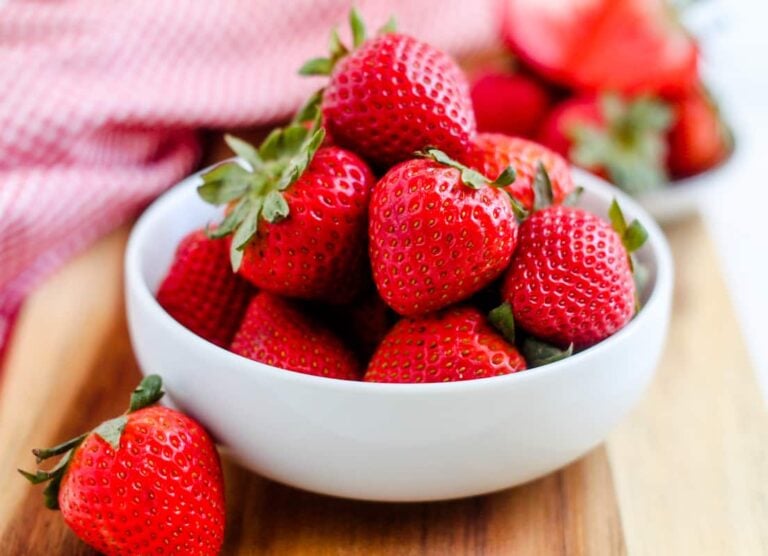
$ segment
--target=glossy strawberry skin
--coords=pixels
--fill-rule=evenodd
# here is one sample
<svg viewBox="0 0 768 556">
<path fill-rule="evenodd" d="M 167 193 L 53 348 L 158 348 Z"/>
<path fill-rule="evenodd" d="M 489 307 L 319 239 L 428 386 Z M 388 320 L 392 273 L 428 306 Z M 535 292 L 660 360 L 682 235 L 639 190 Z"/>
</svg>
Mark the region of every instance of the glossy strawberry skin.
<svg viewBox="0 0 768 556">
<path fill-rule="evenodd" d="M 336 303 L 346 302 L 354 298 L 364 285 L 367 271 L 366 250 L 366 234 L 368 202 L 375 179 L 367 165 L 353 153 L 333 146 L 319 149 L 304 174 L 283 193 L 291 212 L 286 219 L 273 223 L 261 219 L 256 237 L 246 247 L 239 273 L 261 289 L 285 296 Z"/>
<path fill-rule="evenodd" d="M 261 291 L 252 300 L 245 315 L 241 326 L 232 342 L 231 351 L 241 356 L 279 368 L 302 373 L 332 378 L 355 380 L 359 378 L 359 367 L 354 354 L 328 328 L 305 312 L 294 302 Z"/>
<path fill-rule="evenodd" d="M 502 296 L 511 304 L 516 325 L 540 339 L 565 348 L 572 342 L 577 349 L 590 346 L 615 333 L 631 319 L 635 310 L 635 286 L 626 251 L 618 235 L 607 222 L 582 209 L 562 206 L 554 206 L 536 212 L 521 225 L 518 249 L 504 278 Z"/>
<path fill-rule="evenodd" d="M 196 334 L 221 347 L 227 347 L 238 327 L 253 290 L 250 284 L 232 272 L 229 262 L 227 241 L 208 238 L 203 230 L 198 230 L 184 237 L 178 247 L 172 264 L 157 293 L 158 302 L 178 322 Z"/>
<path fill-rule="evenodd" d="M 474 190 L 460 182 L 460 171 L 427 160 L 419 159 L 405 162 L 393 168 L 377 183 L 371 199 L 369 228 L 370 256 L 375 283 L 383 300 L 401 315 L 411 316 L 428 313 L 467 298 L 484 287 L 501 274 L 508 264 L 517 242 L 517 224 L 509 200 L 503 191 L 489 186 Z"/>
<path fill-rule="evenodd" d="M 529 137 L 533 135 L 546 115 L 551 101 L 549 93 L 543 85 L 531 77 L 525 75 L 490 71 L 477 76 L 472 82 L 471 95 L 479 132 L 503 133 L 507 135 Z"/>
<path fill-rule="evenodd" d="M 720 117 L 716 106 L 703 89 L 699 88 L 690 95 L 674 104 L 675 122 L 669 134 L 669 147 L 668 164 L 671 174 L 677 178 L 688 177 L 713 168 L 727 158 L 731 149 L 731 140 L 729 132 Z"/>
<path fill-rule="evenodd" d="M 468 158 L 468 164 L 487 176 L 496 177 L 506 168 L 511 165 L 516 169 L 516 180 L 505 189 L 518 200 L 528 210 L 532 210 L 534 203 L 534 190 L 533 186 L 539 162 L 543 164 L 551 181 L 554 204 L 560 204 L 575 189 L 569 164 L 561 155 L 538 143 L 523 138 L 494 133 L 480 133 L 475 138 Z"/>
<path fill-rule="evenodd" d="M 336 144 L 351 149 L 382 170 L 411 157 L 412 153 L 430 146 L 440 149 L 456 158 L 465 150 L 475 129 L 475 120 L 466 79 L 457 65 L 448 55 L 432 46 L 405 35 L 391 33 L 368 41 L 338 62 L 323 95 L 322 108 L 325 123 Z"/>
<path fill-rule="evenodd" d="M 609 90 L 627 94 L 650 93 L 673 97 L 685 94 L 694 86 L 698 78 L 698 49 L 695 41 L 676 20 L 667 0 L 610 0 L 562 1 L 556 5 L 538 0 L 502 0 L 500 14 L 503 38 L 513 51 L 548 79 L 578 90 L 592 92 Z"/>
<path fill-rule="evenodd" d="M 224 487 L 220 461 L 212 440 L 201 426 L 191 419 L 169 408 L 154 406 L 130 413 L 117 452 L 99 435 L 91 433 L 75 451 L 61 484 L 58 500 L 65 522 L 84 541 L 106 555 L 139 554 L 188 554 L 215 555 L 219 553 L 223 540 L 225 520 Z"/>
<path fill-rule="evenodd" d="M 383 340 L 369 364 L 364 379 L 369 382 L 415 383 L 422 382 L 444 382 L 484 378 L 509 374 L 526 369 L 525 361 L 516 348 L 509 344 L 488 324 L 485 316 L 474 307 L 454 307 L 423 317 L 401 319 Z"/>
</svg>

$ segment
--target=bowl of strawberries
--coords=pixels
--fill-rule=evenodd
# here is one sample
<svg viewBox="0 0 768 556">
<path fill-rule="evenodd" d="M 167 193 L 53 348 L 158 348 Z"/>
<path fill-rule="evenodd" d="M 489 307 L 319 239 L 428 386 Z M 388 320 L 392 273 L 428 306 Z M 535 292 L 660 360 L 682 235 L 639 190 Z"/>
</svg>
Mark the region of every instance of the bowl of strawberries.
<svg viewBox="0 0 768 556">
<path fill-rule="evenodd" d="M 327 82 L 285 127 L 276 128 L 258 147 L 228 135 L 227 142 L 237 156 L 189 177 L 156 201 L 135 224 L 126 253 L 126 296 L 131 339 L 143 373 L 162 375 L 171 400 L 199 421 L 246 467 L 277 481 L 324 494 L 378 501 L 424 501 L 471 496 L 520 484 L 562 467 L 598 444 L 638 400 L 651 379 L 666 336 L 672 293 L 672 261 L 667 243 L 654 221 L 637 203 L 596 176 L 571 168 L 561 155 L 533 141 L 496 134 L 477 134 L 467 78 L 451 58 L 436 48 L 387 26 L 371 39 L 355 11 L 350 15 L 352 44 L 346 46 L 334 32 L 329 56 L 308 61 L 302 73 L 327 76 Z"/>
<path fill-rule="evenodd" d="M 648 0 L 565 2 L 555 10 L 549 4 L 531 0 L 498 0 L 498 22 L 505 53 L 477 64 L 472 81 L 472 94 L 479 131 L 498 132 L 532 139 L 563 155 L 573 163 L 609 181 L 637 199 L 660 222 L 681 218 L 695 211 L 704 191 L 724 181 L 725 170 L 733 161 L 735 141 L 726 116 L 703 76 L 700 43 L 682 24 L 707 6 L 672 7 L 668 0 Z"/>
</svg>

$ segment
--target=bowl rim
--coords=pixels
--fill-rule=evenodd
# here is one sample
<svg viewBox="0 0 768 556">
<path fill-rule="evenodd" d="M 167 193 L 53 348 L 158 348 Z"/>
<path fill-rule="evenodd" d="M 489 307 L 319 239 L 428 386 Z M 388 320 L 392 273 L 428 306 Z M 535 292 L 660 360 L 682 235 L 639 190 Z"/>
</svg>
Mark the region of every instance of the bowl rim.
<svg viewBox="0 0 768 556">
<path fill-rule="evenodd" d="M 644 208 L 627 194 L 598 177 L 578 168 L 572 167 L 575 181 L 607 202 L 612 197 L 616 198 L 625 212 L 640 220 L 648 232 L 648 244 L 656 261 L 656 279 L 647 301 L 639 313 L 621 329 L 606 339 L 565 359 L 539 367 L 505 375 L 470 380 L 428 383 L 379 383 L 338 379 L 307 374 L 275 367 L 237 355 L 200 337 L 179 323 L 160 306 L 141 272 L 142 247 L 146 242 L 152 222 L 188 195 L 197 184 L 204 169 L 183 179 L 157 198 L 140 216 L 131 230 L 124 258 L 125 291 L 136 303 L 141 304 L 150 318 L 160 321 L 165 328 L 169 327 L 188 342 L 197 343 L 198 348 L 223 361 L 218 373 L 235 366 L 241 371 L 264 373 L 278 380 L 319 388 L 328 388 L 369 393 L 373 392 L 420 395 L 436 391 L 469 391 L 497 388 L 506 382 L 535 380 L 563 371 L 577 362 L 588 363 L 602 352 L 631 335 L 652 315 L 660 304 L 668 303 L 671 296 L 673 277 L 673 261 L 669 245 L 659 226 Z"/>
</svg>

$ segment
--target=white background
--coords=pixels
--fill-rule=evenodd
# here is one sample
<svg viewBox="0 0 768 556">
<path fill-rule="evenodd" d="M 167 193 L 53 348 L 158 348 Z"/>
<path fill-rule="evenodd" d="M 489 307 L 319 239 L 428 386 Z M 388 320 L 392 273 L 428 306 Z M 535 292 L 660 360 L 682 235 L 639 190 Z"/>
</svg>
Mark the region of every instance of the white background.
<svg viewBox="0 0 768 556">
<path fill-rule="evenodd" d="M 724 174 L 721 181 L 701 199 L 701 209 L 716 244 L 730 292 L 763 390 L 764 400 L 768 399 L 768 2 L 764 0 L 734 0 L 726 1 L 700 0 L 689 15 L 690 26 L 702 37 L 708 73 L 735 131 L 737 147 L 735 162 Z M 698 269 L 707 273 L 711 269 Z"/>
</svg>

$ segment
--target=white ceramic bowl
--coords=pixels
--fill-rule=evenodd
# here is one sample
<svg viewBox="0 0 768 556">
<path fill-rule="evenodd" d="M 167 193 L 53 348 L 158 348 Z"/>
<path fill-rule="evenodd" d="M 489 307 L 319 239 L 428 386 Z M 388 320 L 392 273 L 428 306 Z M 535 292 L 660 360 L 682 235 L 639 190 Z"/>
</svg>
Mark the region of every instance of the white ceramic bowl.
<svg viewBox="0 0 768 556">
<path fill-rule="evenodd" d="M 740 150 L 736 147 L 726 160 L 717 166 L 697 175 L 672 181 L 663 187 L 642 194 L 637 197 L 638 202 L 654 219 L 663 224 L 671 223 L 690 216 L 697 212 L 705 195 L 715 188 L 727 184 L 729 172 L 738 164 Z"/>
<path fill-rule="evenodd" d="M 666 335 L 670 309 L 673 268 L 668 246 L 658 227 L 636 203 L 589 174 L 576 170 L 578 181 L 586 188 L 581 205 L 605 215 L 611 198 L 617 195 L 627 216 L 640 218 L 650 234 L 648 243 L 638 254 L 652 276 L 642 311 L 626 327 L 607 340 L 568 359 L 547 366 L 507 376 L 451 383 L 421 384 L 377 384 L 322 378 L 278 369 L 237 356 L 199 338 L 172 319 L 155 301 L 153 294 L 168 267 L 179 238 L 217 216 L 217 211 L 196 198 L 197 176 L 190 177 L 156 201 L 139 220 L 132 233 L 126 255 L 126 286 L 128 317 L 133 345 L 143 372 L 162 374 L 172 402 L 199 420 L 246 467 L 269 478 L 307 490 L 344 497 L 383 501 L 420 501 L 455 498 L 490 492 L 527 482 L 563 466 L 595 447 L 638 400 L 652 377 Z"/>
</svg>

